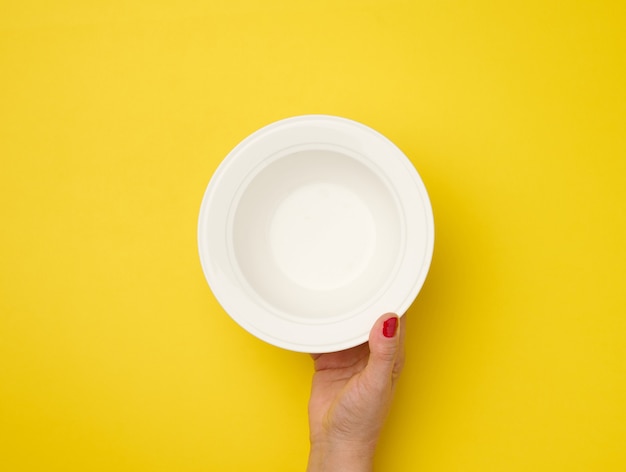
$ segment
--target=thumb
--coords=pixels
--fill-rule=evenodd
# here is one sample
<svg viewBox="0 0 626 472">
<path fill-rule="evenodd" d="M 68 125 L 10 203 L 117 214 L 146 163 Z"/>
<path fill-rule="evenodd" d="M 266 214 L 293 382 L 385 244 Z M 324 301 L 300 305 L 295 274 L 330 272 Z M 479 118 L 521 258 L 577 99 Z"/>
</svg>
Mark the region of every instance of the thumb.
<svg viewBox="0 0 626 472">
<path fill-rule="evenodd" d="M 401 337 L 400 333 L 401 325 L 399 318 L 396 314 L 388 313 L 378 318 L 370 332 L 369 341 L 370 354 L 368 364 L 365 370 L 369 381 L 380 388 L 386 388 L 388 383 L 390 386 L 399 372 L 400 365 L 402 360 L 401 345 Z"/>
</svg>

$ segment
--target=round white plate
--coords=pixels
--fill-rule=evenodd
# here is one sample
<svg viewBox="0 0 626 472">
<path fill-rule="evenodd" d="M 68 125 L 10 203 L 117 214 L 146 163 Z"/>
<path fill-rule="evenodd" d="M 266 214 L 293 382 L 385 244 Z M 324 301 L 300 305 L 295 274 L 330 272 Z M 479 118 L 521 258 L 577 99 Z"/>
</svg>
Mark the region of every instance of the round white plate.
<svg viewBox="0 0 626 472">
<path fill-rule="evenodd" d="M 433 254 L 434 226 L 431 206 L 424 184 L 410 161 L 392 142 L 371 128 L 347 119 L 323 115 L 305 115 L 276 122 L 253 133 L 232 150 L 216 170 L 204 195 L 199 216 L 198 239 L 200 257 L 205 276 L 216 298 L 228 314 L 247 331 L 273 345 L 296 351 L 318 353 L 342 350 L 365 342 L 375 319 L 387 312 L 404 313 L 415 299 L 425 280 Z"/>
</svg>

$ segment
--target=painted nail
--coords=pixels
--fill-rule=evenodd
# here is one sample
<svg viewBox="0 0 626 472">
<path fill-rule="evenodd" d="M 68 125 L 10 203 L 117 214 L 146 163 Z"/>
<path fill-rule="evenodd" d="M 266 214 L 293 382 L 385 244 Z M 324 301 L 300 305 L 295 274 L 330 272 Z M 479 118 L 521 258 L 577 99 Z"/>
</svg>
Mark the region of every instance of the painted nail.
<svg viewBox="0 0 626 472">
<path fill-rule="evenodd" d="M 397 317 L 393 317 L 384 321 L 383 326 L 383 335 L 388 338 L 392 338 L 395 334 L 397 329 L 398 322 L 398 318 Z"/>
</svg>

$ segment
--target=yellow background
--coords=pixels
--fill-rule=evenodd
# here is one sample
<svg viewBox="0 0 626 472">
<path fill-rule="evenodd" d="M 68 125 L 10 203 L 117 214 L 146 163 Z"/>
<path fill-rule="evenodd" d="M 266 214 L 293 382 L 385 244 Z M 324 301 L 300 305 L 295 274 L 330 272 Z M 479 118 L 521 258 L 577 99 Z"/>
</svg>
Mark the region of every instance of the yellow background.
<svg viewBox="0 0 626 472">
<path fill-rule="evenodd" d="M 379 471 L 625 471 L 626 465 L 626 9 L 624 1 L 243 1 L 0 1 L 0 471 L 303 471 L 308 451 L 306 408 L 311 371 L 310 358 L 264 344 L 241 329 L 220 309 L 203 278 L 196 249 L 196 220 L 203 192 L 218 163 L 237 142 L 263 125 L 293 115 L 325 112 L 358 120 L 384 133 L 411 157 L 429 189 L 435 213 L 437 239 L 432 268 L 425 287 L 408 314 L 408 363 L 376 458 Z"/>
</svg>

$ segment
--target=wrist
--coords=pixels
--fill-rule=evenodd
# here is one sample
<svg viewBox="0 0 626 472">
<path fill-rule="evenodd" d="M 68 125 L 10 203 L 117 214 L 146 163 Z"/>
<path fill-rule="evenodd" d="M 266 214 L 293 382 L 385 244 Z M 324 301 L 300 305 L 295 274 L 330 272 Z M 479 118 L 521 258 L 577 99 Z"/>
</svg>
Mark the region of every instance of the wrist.
<svg viewBox="0 0 626 472">
<path fill-rule="evenodd" d="M 375 448 L 375 443 L 363 443 L 351 441 L 317 441 L 311 443 L 307 472 L 371 472 L 373 469 L 373 464 Z"/>
</svg>

